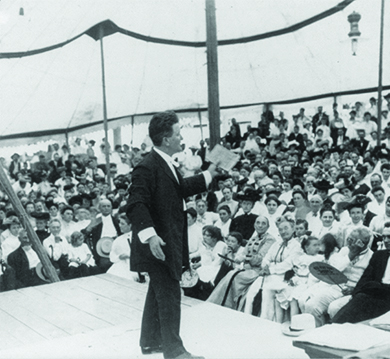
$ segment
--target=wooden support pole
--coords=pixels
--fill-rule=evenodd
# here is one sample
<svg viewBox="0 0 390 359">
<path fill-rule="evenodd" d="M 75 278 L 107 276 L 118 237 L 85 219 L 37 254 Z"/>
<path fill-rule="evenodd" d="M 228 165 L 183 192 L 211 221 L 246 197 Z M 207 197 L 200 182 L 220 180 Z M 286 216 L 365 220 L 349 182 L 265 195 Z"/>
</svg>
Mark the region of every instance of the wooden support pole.
<svg viewBox="0 0 390 359">
<path fill-rule="evenodd" d="M 110 151 L 108 139 L 108 127 L 107 112 L 106 93 L 105 74 L 104 59 L 103 40 L 104 34 L 104 30 L 103 26 L 100 26 L 99 32 L 100 40 L 101 58 L 102 80 L 103 103 L 103 119 L 104 123 L 105 141 L 105 148 L 106 170 L 106 175 L 108 185 L 111 191 L 111 187 L 110 164 L 110 160 L 109 155 Z"/>
<path fill-rule="evenodd" d="M 381 3 L 381 9 L 380 32 L 380 39 L 379 60 L 378 83 L 378 93 L 377 112 L 378 126 L 378 130 L 377 145 L 379 146 L 381 145 L 382 131 L 382 113 L 381 115 L 382 109 L 382 83 L 383 61 L 383 42 L 384 20 L 384 0 L 382 0 Z"/>
<path fill-rule="evenodd" d="M 43 247 L 28 218 L 24 208 L 22 204 L 17 196 L 14 191 L 6 175 L 3 167 L 0 162 L 0 181 L 2 185 L 4 191 L 7 195 L 13 206 L 24 228 L 27 232 L 28 237 L 31 241 L 33 248 L 37 254 L 51 282 L 59 282 L 60 280 L 55 269 L 52 264 L 48 256 L 46 251 Z"/>
<path fill-rule="evenodd" d="M 131 150 L 133 149 L 134 133 L 134 115 L 132 115 L 131 118 L 131 140 L 130 144 Z"/>
<path fill-rule="evenodd" d="M 208 84 L 208 110 L 209 118 L 210 140 L 210 147 L 212 148 L 220 142 L 220 113 L 219 100 L 218 67 L 218 53 L 217 46 L 218 48 L 216 21 L 215 0 L 206 0 L 206 29 L 207 37 L 206 41 L 207 49 L 207 62 Z"/>
<path fill-rule="evenodd" d="M 203 133 L 202 118 L 202 115 L 200 110 L 198 110 L 198 116 L 200 128 L 201 135 L 201 139 L 203 142 L 204 138 Z"/>
</svg>

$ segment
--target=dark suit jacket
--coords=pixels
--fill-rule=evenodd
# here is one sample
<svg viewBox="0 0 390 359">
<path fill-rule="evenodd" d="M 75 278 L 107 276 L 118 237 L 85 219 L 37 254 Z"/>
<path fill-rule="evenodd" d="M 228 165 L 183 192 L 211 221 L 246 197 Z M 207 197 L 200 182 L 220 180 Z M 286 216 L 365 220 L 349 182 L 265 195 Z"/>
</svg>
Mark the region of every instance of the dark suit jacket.
<svg viewBox="0 0 390 359">
<path fill-rule="evenodd" d="M 206 191 L 206 186 L 203 174 L 183 179 L 179 173 L 179 184 L 166 162 L 158 153 L 152 150 L 133 171 L 127 213 L 133 227 L 133 237 L 131 245 L 131 271 L 148 272 L 158 270 L 163 266 L 168 266 L 170 274 L 173 278 L 179 280 L 184 266 L 189 267 L 187 227 L 187 219 L 186 214 L 183 210 L 183 199 L 192 195 Z M 152 226 L 158 235 L 167 244 L 162 247 L 166 257 L 165 261 L 158 260 L 151 253 L 148 244 L 141 244 L 137 233 Z"/>
<path fill-rule="evenodd" d="M 388 262 L 389 254 L 389 250 L 381 250 L 373 253 L 369 263 L 363 274 L 357 284 L 354 290 L 354 294 L 359 292 L 366 283 L 374 281 L 375 282 L 381 283 Z"/>
<path fill-rule="evenodd" d="M 17 175 L 17 173 L 21 171 L 22 166 L 20 162 L 15 163 L 13 160 L 10 164 L 9 169 L 9 173 L 11 178 L 15 180 L 18 180 Z M 16 169 L 16 171 L 14 170 Z M 15 171 L 15 174 L 14 172 Z"/>
<path fill-rule="evenodd" d="M 7 261 L 9 265 L 13 268 L 15 272 L 16 288 L 21 288 L 37 284 L 35 281 L 37 276 L 32 276 L 29 267 L 29 263 L 25 252 L 22 247 L 18 247 L 15 251 L 9 254 Z"/>
<path fill-rule="evenodd" d="M 353 149 L 357 149 L 360 155 L 363 156 L 366 151 L 369 144 L 369 141 L 365 140 L 361 141 L 358 139 L 352 139 L 350 142 L 351 146 Z"/>
<path fill-rule="evenodd" d="M 90 232 L 91 233 L 86 233 L 85 230 L 82 230 L 83 233 L 87 235 L 87 242 L 89 246 L 94 257 L 95 261 L 98 261 L 100 257 L 97 253 L 96 250 L 96 244 L 101 237 L 103 225 L 103 223 L 102 222 L 94 226 Z M 120 230 L 118 222 L 113 216 L 111 216 L 115 227 L 116 228 L 117 236 L 121 233 Z"/>
</svg>

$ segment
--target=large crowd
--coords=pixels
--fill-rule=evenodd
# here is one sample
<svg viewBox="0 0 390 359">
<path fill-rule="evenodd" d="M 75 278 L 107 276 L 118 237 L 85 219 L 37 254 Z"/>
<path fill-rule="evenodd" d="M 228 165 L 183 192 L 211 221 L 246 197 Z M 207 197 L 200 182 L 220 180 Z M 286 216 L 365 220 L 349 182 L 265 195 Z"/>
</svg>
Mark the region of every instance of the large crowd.
<svg viewBox="0 0 390 359">
<path fill-rule="evenodd" d="M 367 107 L 358 101 L 349 108 L 348 118 L 341 118 L 336 103 L 330 116 L 321 107 L 309 118 L 303 108 L 288 120 L 281 111 L 276 117 L 270 107 L 265 106 L 257 127 L 248 126 L 244 134 L 235 119 L 231 119 L 230 131 L 220 140 L 223 146 L 238 155 L 239 160 L 234 168 L 217 176 L 207 192 L 186 199 L 189 246 L 191 266 L 183 275 L 182 288 L 186 295 L 281 323 L 300 312 L 314 315 L 317 326 L 330 322 L 361 321 L 390 311 L 390 267 L 387 263 L 390 249 L 390 126 L 387 117 L 390 106 L 390 93 L 383 103 L 383 110 L 378 117 L 375 97 L 371 98 Z M 61 280 L 107 272 L 141 282 L 148 280 L 144 273 L 130 273 L 131 224 L 126 216 L 132 169 L 148 154 L 149 148 L 143 143 L 140 149 L 118 144 L 109 155 L 111 181 L 107 180 L 105 143 L 96 149 L 94 140 L 85 143 L 78 137 L 71 146 L 55 144 L 31 158 L 17 153 L 2 162 L 14 191 L 25 209 L 27 216 Z M 0 287 L 1 291 L 48 283 L 48 278 L 18 213 L 7 196 L 4 188 L 0 186 Z M 209 143 L 207 139 L 196 146 L 185 148 L 174 156 L 184 177 L 198 173 L 208 167 Z M 343 273 L 348 280 L 340 285 L 327 284 L 310 274 L 309 265 L 314 262 L 328 263 Z M 380 120 L 382 131 L 377 133 Z"/>
</svg>

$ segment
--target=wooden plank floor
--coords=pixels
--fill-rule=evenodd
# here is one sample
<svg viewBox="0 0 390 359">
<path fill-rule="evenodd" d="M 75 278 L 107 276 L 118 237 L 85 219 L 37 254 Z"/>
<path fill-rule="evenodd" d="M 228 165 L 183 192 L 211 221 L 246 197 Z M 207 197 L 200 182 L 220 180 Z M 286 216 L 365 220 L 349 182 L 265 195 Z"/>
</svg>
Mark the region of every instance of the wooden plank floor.
<svg viewBox="0 0 390 359">
<path fill-rule="evenodd" d="M 138 344 L 143 306 L 148 284 L 141 284 L 108 274 L 83 278 L 7 292 L 0 294 L 0 359 L 35 358 L 94 358 L 142 358 Z M 184 297 L 182 301 L 182 336 L 188 350 L 212 358 L 306 358 L 305 352 L 293 347 L 291 338 L 282 335 L 279 324 L 266 321 L 211 304 Z M 144 358 L 152 359 L 162 358 L 162 354 L 155 354 Z"/>
<path fill-rule="evenodd" d="M 142 306 L 147 288 L 147 284 L 132 282 L 107 274 L 97 276 L 72 280 L 6 292 L 0 294 L 0 321 L 1 325 L 0 336 L 1 349 L 8 349 L 18 345 L 35 343 L 39 341 L 64 337 L 119 325 L 130 322 L 134 323 L 134 327 L 139 327 L 142 313 Z"/>
</svg>

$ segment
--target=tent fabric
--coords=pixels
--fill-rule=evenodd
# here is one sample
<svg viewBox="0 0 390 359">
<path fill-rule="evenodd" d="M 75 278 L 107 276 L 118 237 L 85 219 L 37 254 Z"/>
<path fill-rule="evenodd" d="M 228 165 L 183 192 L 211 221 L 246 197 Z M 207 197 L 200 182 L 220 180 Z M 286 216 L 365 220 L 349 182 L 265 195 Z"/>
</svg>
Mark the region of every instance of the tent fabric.
<svg viewBox="0 0 390 359">
<path fill-rule="evenodd" d="M 30 56 L 53 50 L 66 45 L 76 40 L 83 35 L 86 34 L 97 40 L 103 37 L 111 35 L 117 32 L 137 39 L 149 42 L 169 45 L 193 47 L 206 47 L 206 41 L 197 42 L 183 41 L 159 38 L 148 36 L 125 29 L 118 26 L 110 20 L 105 20 L 85 31 L 66 41 L 43 48 L 20 52 L 0 53 L 0 58 L 10 58 Z M 234 39 L 229 39 L 218 41 L 218 45 L 220 46 L 245 43 L 282 35 L 291 32 L 296 31 L 302 28 L 342 10 L 355 0 L 345 0 L 335 6 L 321 13 L 282 29 L 276 30 L 262 34 L 255 35 Z"/>
<path fill-rule="evenodd" d="M 2 0 L 0 4 L 0 52 L 4 54 L 28 52 L 68 42 L 65 46 L 29 57 L 0 59 L 0 113 L 1 119 L 0 146 L 5 144 L 4 139 L 37 137 L 74 131 L 101 124 L 103 115 L 100 52 L 100 44 L 88 36 L 79 35 L 108 18 L 119 27 L 148 37 L 198 43 L 205 40 L 205 13 L 203 1 L 179 0 L 85 1 L 65 0 L 39 0 L 21 1 Z M 380 0 L 355 0 L 342 10 L 293 32 L 256 41 L 218 47 L 220 102 L 222 108 L 232 108 L 264 103 L 282 103 L 332 94 L 375 90 L 378 80 Z M 205 47 L 172 46 L 145 41 L 117 33 L 103 39 L 108 119 L 124 119 L 131 115 L 149 114 L 167 109 L 193 111 L 207 109 L 207 76 Z M 336 7 L 341 1 L 281 0 L 268 1 L 216 0 L 218 40 L 222 41 L 247 38 L 288 28 Z M 352 56 L 347 17 L 353 10 L 363 15 L 359 25 L 361 33 L 357 56 Z M 390 84 L 388 48 L 385 39 L 383 84 L 387 89 Z M 385 10 L 385 38 L 389 36 L 390 12 Z M 20 7 L 24 8 L 24 16 L 18 16 Z"/>
</svg>

